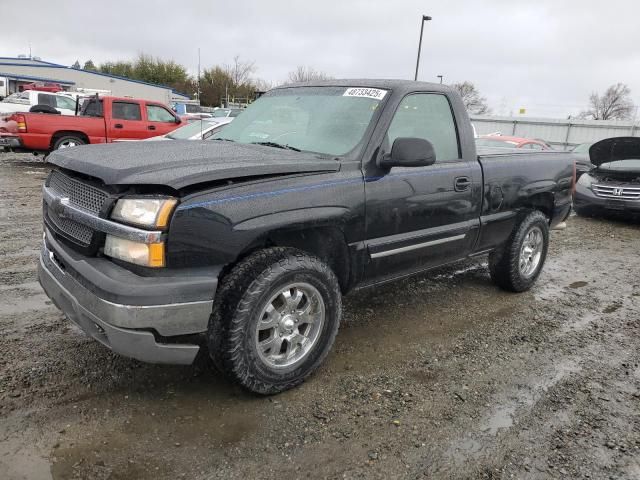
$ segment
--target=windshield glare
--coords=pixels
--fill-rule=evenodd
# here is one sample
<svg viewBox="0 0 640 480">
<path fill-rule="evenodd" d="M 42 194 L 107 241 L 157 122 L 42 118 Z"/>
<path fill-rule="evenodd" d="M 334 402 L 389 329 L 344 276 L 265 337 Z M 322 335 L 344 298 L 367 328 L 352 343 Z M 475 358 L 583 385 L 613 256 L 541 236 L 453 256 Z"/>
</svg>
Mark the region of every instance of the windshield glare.
<svg viewBox="0 0 640 480">
<path fill-rule="evenodd" d="M 374 114 L 386 92 L 382 93 L 378 99 L 362 96 L 345 96 L 347 92 L 355 89 L 344 87 L 300 87 L 275 90 L 264 95 L 250 106 L 221 132 L 214 135 L 213 139 L 224 139 L 246 144 L 271 142 L 292 147 L 301 150 L 335 156 L 347 154 L 360 143 Z"/>
</svg>

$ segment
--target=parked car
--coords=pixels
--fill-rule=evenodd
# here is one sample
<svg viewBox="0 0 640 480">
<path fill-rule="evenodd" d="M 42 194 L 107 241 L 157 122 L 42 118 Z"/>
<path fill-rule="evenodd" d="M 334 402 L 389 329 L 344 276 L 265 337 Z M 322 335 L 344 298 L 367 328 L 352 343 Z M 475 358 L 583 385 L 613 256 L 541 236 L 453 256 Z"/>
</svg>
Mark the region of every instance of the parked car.
<svg viewBox="0 0 640 480">
<path fill-rule="evenodd" d="M 86 144 L 105 143 L 127 140 L 138 140 L 168 133 L 184 124 L 179 117 L 165 105 L 155 102 L 126 98 L 94 96 L 86 99 L 78 116 L 72 117 L 63 117 L 41 113 L 24 113 L 14 114 L 6 119 L 16 125 L 15 130 L 0 134 L 0 146 L 18 151 L 49 152 L 54 150 Z"/>
<path fill-rule="evenodd" d="M 26 91 L 31 90 L 45 92 L 55 93 L 63 91 L 63 89 L 60 84 L 56 83 L 48 82 L 33 82 L 28 84 L 23 85 L 20 87 L 20 91 Z"/>
<path fill-rule="evenodd" d="M 0 102 L 0 114 L 19 112 L 27 112 L 33 107 L 37 105 L 45 105 L 54 108 L 63 115 L 75 115 L 75 101 L 67 96 L 53 93 L 43 92 L 32 90 L 27 90 L 22 92 L 11 94 Z"/>
<path fill-rule="evenodd" d="M 223 117 L 236 117 L 245 110 L 241 108 L 218 108 L 213 111 L 212 116 L 216 118 Z"/>
<path fill-rule="evenodd" d="M 476 145 L 479 147 L 515 148 L 533 150 L 554 150 L 547 143 L 541 140 L 518 137 L 499 135 L 487 135 L 485 136 L 481 136 L 476 139 Z"/>
<path fill-rule="evenodd" d="M 477 156 L 471 124 L 460 96 L 448 86 L 410 81 L 338 80 L 278 87 L 266 93 L 208 142 L 136 142 L 59 150 L 48 158 L 54 167 L 43 188 L 44 238 L 38 276 L 47 296 L 88 334 L 118 353 L 149 362 L 191 364 L 206 343 L 214 364 L 247 389 L 264 395 L 296 387 L 321 364 L 331 349 L 341 319 L 342 295 L 357 288 L 370 287 L 462 259 L 488 254 L 491 277 L 501 288 L 518 293 L 531 288 L 543 268 L 549 242 L 549 229 L 566 219 L 570 212 L 574 170 L 569 153 L 521 151 Z"/>
<path fill-rule="evenodd" d="M 211 118 L 200 120 L 195 120 L 162 136 L 151 137 L 146 141 L 183 140 L 205 140 L 209 138 L 215 133 L 222 129 L 226 125 L 232 122 L 235 119 L 232 117 L 223 117 L 219 118 Z"/>
<path fill-rule="evenodd" d="M 577 183 L 573 199 L 575 212 L 579 215 L 588 216 L 594 215 L 619 214 L 640 215 L 640 138 L 632 137 L 615 137 L 596 142 L 589 149 L 590 160 L 593 167 L 589 172 L 582 175 Z"/>
<path fill-rule="evenodd" d="M 593 164 L 591 164 L 589 154 L 589 150 L 593 143 L 594 142 L 588 143 L 583 143 L 576 146 L 571 150 L 572 155 L 576 164 L 576 178 L 579 179 L 583 174 L 588 172 L 593 168 Z"/>
</svg>

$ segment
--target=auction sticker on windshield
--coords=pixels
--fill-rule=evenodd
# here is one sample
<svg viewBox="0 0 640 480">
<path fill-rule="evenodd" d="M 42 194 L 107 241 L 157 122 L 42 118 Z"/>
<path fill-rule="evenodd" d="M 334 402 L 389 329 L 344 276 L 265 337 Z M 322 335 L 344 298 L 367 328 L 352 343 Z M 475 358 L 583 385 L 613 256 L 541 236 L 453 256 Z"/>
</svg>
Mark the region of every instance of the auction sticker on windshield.
<svg viewBox="0 0 640 480">
<path fill-rule="evenodd" d="M 387 90 L 371 88 L 365 88 L 358 87 L 354 88 L 348 88 L 343 95 L 349 97 L 356 97 L 369 98 L 377 100 L 381 100 L 386 96 Z"/>
</svg>

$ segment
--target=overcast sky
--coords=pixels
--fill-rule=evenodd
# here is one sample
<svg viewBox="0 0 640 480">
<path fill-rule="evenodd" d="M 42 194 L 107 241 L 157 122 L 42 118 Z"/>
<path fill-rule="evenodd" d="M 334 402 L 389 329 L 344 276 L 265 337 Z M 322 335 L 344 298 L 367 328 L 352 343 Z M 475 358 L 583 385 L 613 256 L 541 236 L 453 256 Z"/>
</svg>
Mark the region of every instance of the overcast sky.
<svg viewBox="0 0 640 480">
<path fill-rule="evenodd" d="M 583 110 L 592 91 L 601 91 L 617 81 L 629 84 L 635 102 L 640 105 L 640 2 L 636 0 L 455 0 L 432 2 L 412 0 L 322 0 L 318 1 L 254 0 L 217 1 L 213 0 L 152 1 L 30 0 L 28 8 L 15 1 L 3 5 L 3 18 L 17 21 L 4 21 L 0 33 L 0 57 L 27 53 L 30 41 L 33 54 L 45 60 L 69 65 L 75 62 L 131 59 L 141 52 L 177 61 L 196 73 L 197 49 L 201 48 L 202 66 L 230 63 L 235 55 L 256 62 L 255 76 L 278 84 L 298 65 L 310 66 L 338 78 L 413 78 L 421 14 L 434 17 L 425 27 L 419 80 L 438 81 L 436 75 L 444 75 L 445 83 L 473 81 L 497 114 L 517 113 L 519 108 L 526 108 L 528 116 L 563 117 Z"/>
</svg>

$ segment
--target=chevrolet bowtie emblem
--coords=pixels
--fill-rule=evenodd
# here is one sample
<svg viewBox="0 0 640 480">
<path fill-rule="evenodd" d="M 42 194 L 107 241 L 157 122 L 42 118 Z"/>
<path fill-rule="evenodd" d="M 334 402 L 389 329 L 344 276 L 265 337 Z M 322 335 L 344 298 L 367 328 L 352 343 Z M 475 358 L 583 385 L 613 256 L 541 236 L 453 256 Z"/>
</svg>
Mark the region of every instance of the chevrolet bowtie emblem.
<svg viewBox="0 0 640 480">
<path fill-rule="evenodd" d="M 69 198 L 67 197 L 57 197 L 59 198 L 54 198 L 50 206 L 53 211 L 59 216 L 63 217 L 64 215 L 64 207 L 68 205 L 69 203 Z"/>
</svg>

